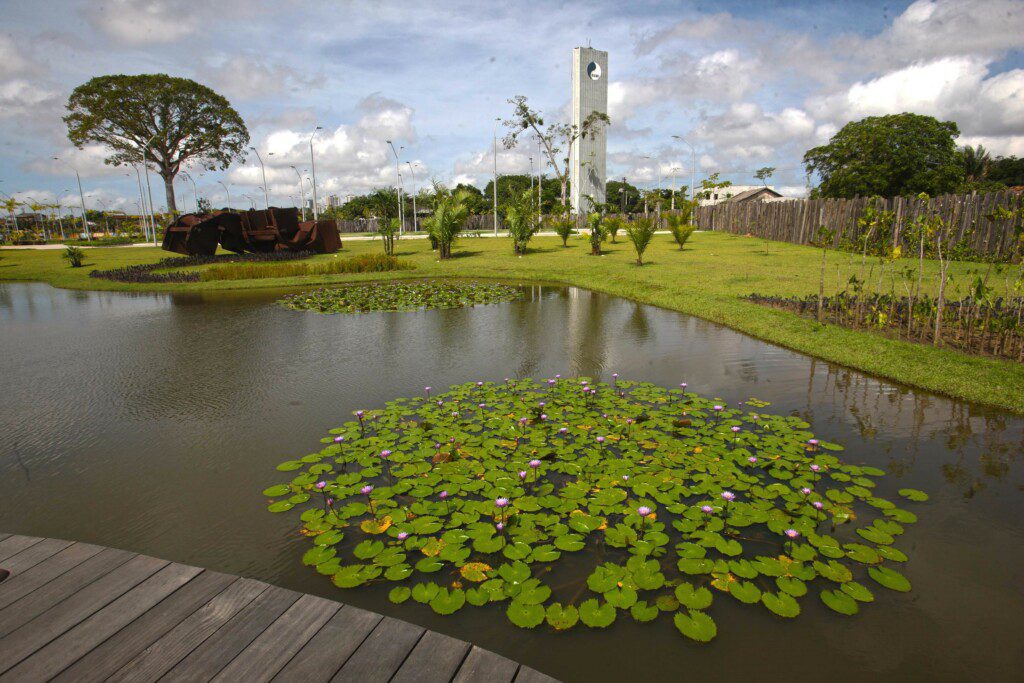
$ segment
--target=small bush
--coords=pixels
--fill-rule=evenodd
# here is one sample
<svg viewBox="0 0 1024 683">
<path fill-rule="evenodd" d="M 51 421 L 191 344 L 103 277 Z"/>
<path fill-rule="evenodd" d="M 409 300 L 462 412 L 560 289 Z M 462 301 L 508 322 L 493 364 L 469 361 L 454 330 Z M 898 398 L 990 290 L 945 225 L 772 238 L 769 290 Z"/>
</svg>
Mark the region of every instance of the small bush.
<svg viewBox="0 0 1024 683">
<path fill-rule="evenodd" d="M 242 280 L 353 273 L 381 272 L 410 269 L 412 265 L 393 256 L 378 253 L 361 255 L 345 259 L 313 263 L 246 263 L 234 265 L 215 265 L 203 272 L 200 279 L 206 281 Z"/>
<path fill-rule="evenodd" d="M 632 220 L 625 223 L 625 231 L 637 254 L 637 266 L 643 266 L 643 255 L 653 238 L 659 221 L 652 217 L 642 217 L 638 216 Z"/>
<path fill-rule="evenodd" d="M 83 264 L 85 253 L 82 248 L 75 246 L 67 246 L 64 253 L 63 252 L 62 257 L 69 262 L 70 266 L 74 268 L 81 267 Z"/>
<path fill-rule="evenodd" d="M 553 219 L 553 229 L 556 235 L 562 239 L 563 247 L 567 247 L 568 238 L 574 234 L 575 230 L 575 224 L 573 219 L 568 216 Z"/>
<path fill-rule="evenodd" d="M 696 229 L 696 226 L 688 223 L 685 216 L 677 215 L 667 215 L 666 221 L 673 238 L 682 250 L 689 238 Z"/>
</svg>

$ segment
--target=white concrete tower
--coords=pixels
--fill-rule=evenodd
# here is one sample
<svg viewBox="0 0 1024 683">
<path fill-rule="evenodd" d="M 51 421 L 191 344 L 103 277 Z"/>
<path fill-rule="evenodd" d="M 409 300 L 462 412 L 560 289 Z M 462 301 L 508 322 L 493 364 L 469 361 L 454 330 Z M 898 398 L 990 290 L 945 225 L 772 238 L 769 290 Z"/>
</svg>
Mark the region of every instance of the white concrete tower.
<svg viewBox="0 0 1024 683">
<path fill-rule="evenodd" d="M 588 213 L 592 208 L 586 196 L 591 196 L 597 203 L 604 203 L 606 196 L 606 149 L 607 133 L 605 124 L 598 124 L 585 138 L 579 137 L 573 145 L 570 158 L 570 200 L 573 211 L 577 213 Z M 608 53 L 588 47 L 577 47 L 573 49 L 572 72 L 572 123 L 579 132 L 583 123 L 592 112 L 597 111 L 607 114 L 608 84 Z"/>
</svg>

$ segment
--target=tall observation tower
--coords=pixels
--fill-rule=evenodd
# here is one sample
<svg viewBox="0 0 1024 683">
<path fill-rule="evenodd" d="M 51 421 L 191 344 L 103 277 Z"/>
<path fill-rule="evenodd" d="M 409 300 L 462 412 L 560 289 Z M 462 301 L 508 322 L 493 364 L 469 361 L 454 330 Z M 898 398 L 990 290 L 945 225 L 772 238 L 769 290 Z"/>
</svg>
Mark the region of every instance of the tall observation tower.
<svg viewBox="0 0 1024 683">
<path fill-rule="evenodd" d="M 595 202 L 604 203 L 606 198 L 606 125 L 596 125 L 586 137 L 577 138 L 572 147 L 570 159 L 570 197 L 572 210 L 577 213 L 589 213 L 592 208 L 587 196 L 592 197 Z M 572 72 L 572 123 L 578 132 L 591 112 L 597 111 L 607 114 L 608 84 L 608 53 L 588 47 L 577 47 L 573 49 Z"/>
</svg>

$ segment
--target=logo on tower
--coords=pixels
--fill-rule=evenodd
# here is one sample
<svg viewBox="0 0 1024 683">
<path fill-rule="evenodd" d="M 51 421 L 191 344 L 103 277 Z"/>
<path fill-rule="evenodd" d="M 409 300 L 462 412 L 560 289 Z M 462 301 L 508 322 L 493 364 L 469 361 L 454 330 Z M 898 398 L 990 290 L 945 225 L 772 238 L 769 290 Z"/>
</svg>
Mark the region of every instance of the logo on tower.
<svg viewBox="0 0 1024 683">
<path fill-rule="evenodd" d="M 578 214 L 585 214 L 592 211 L 595 203 L 600 204 L 606 202 L 606 127 L 602 122 L 592 126 L 583 134 L 585 124 L 595 111 L 607 116 L 608 89 L 607 85 L 608 53 L 588 47 L 578 47 L 573 49 L 572 70 L 572 123 L 574 132 L 577 136 L 572 144 L 570 158 L 570 200 L 573 211 Z"/>
</svg>

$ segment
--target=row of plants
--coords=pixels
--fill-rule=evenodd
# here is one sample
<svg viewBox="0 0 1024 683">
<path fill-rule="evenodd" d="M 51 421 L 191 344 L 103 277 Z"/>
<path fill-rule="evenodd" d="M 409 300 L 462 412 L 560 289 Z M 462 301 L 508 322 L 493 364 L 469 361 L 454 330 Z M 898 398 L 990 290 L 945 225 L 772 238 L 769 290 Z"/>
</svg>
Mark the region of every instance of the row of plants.
<svg viewBox="0 0 1024 683">
<path fill-rule="evenodd" d="M 608 627 L 620 617 L 647 623 L 665 615 L 687 637 L 704 643 L 716 637 L 715 603 L 725 600 L 758 607 L 786 619 L 798 616 L 813 597 L 838 614 L 852 615 L 876 599 L 875 590 L 910 591 L 911 583 L 897 567 L 909 559 L 895 544 L 918 516 L 878 493 L 881 469 L 842 461 L 840 445 L 817 438 L 802 418 L 762 412 L 767 404 L 753 399 L 733 407 L 688 391 L 685 383 L 674 389 L 612 378 L 611 383 L 557 376 L 541 381 L 471 382 L 388 402 L 382 409 L 354 411 L 354 419 L 330 431 L 319 450 L 284 461 L 276 468 L 287 477 L 263 491 L 270 513 L 299 515 L 299 531 L 310 540 L 301 560 L 342 589 L 389 583 L 393 603 L 420 602 L 443 616 L 473 605 L 503 604 L 508 620 L 522 628 Z M 926 501 L 927 493 L 901 488 L 904 500 Z"/>
<path fill-rule="evenodd" d="M 501 284 L 469 282 L 432 282 L 407 283 L 397 282 L 346 286 L 337 288 L 325 288 L 286 296 L 278 303 L 295 310 L 308 310 L 320 313 L 360 313 L 372 311 L 402 311 L 422 309 L 440 309 L 459 308 L 506 302 L 519 298 L 522 293 L 514 287 Z"/>
<path fill-rule="evenodd" d="M 200 280 L 208 281 L 259 279 L 319 275 L 382 272 L 413 269 L 415 265 L 388 254 L 363 254 L 347 258 L 307 263 L 303 262 L 276 262 L 268 263 L 264 262 L 218 265 L 213 266 L 203 271 Z"/>
<path fill-rule="evenodd" d="M 926 295 L 911 297 L 872 293 L 861 295 L 841 291 L 838 295 L 820 299 L 816 296 L 786 297 L 750 295 L 749 299 L 757 303 L 789 311 L 825 322 L 856 329 L 875 329 L 888 332 L 897 338 L 932 344 L 939 338 L 947 346 L 970 353 L 997 356 L 1024 362 L 1024 297 L 1005 299 L 1001 297 L 966 298 L 944 303 L 940 320 L 937 298 Z"/>
<path fill-rule="evenodd" d="M 90 277 L 128 283 L 179 283 L 200 281 L 200 271 L 184 271 L 180 269 L 212 264 L 250 262 L 265 262 L 288 261 L 307 258 L 314 255 L 314 252 L 303 252 L 283 251 L 264 253 L 228 254 L 210 256 L 198 255 L 165 258 L 153 263 L 140 264 L 105 270 L 94 270 L 89 273 Z"/>
</svg>

